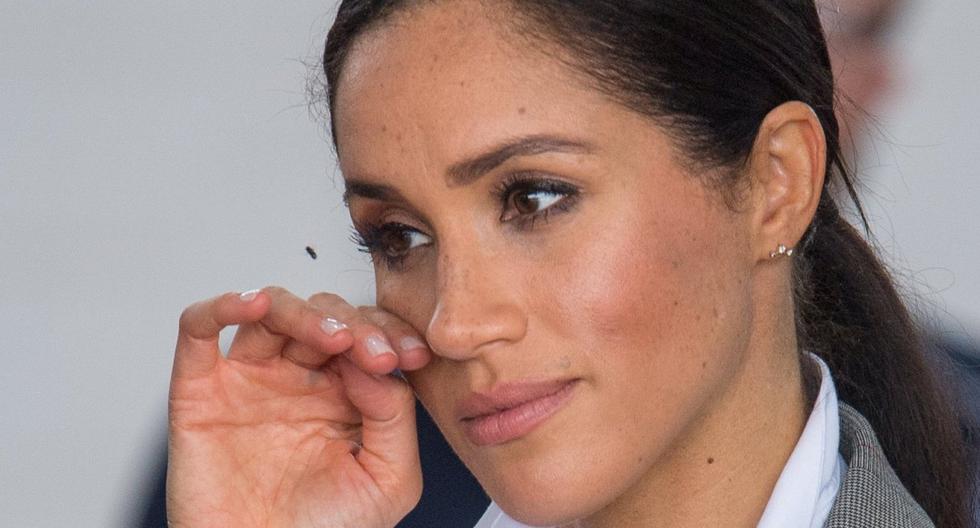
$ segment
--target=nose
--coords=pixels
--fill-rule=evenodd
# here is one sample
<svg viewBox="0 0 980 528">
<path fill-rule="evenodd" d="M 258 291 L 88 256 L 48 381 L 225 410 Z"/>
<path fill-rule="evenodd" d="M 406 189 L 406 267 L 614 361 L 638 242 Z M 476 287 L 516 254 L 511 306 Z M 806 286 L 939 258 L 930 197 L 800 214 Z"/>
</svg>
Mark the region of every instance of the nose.
<svg viewBox="0 0 980 528">
<path fill-rule="evenodd" d="M 426 331 L 426 337 L 434 353 L 445 358 L 461 361 L 472 358 L 494 347 L 518 342 L 526 335 L 527 319 L 520 302 L 520 283 L 506 265 L 499 265 L 501 261 L 471 245 L 467 254 L 441 255 L 439 259 L 436 304 Z"/>
</svg>

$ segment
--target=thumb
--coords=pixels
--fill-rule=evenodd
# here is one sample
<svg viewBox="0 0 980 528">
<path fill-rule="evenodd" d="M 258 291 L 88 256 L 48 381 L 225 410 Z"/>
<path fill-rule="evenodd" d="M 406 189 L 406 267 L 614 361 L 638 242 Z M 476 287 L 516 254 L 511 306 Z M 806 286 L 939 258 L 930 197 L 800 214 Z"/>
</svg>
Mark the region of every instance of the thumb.
<svg viewBox="0 0 980 528">
<path fill-rule="evenodd" d="M 407 506 L 410 510 L 420 498 L 422 486 L 415 415 L 415 404 L 413 392 L 405 381 L 390 375 L 375 375 L 364 372 L 344 357 L 337 357 L 338 367 L 349 399 L 362 416 L 362 446 L 356 458 L 383 491 L 412 500 Z"/>
</svg>

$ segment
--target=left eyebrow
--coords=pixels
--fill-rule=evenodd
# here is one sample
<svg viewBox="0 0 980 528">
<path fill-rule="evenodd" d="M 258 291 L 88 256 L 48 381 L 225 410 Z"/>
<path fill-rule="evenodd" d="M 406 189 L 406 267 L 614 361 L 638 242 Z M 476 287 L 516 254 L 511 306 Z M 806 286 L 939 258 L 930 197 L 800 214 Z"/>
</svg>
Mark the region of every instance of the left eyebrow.
<svg viewBox="0 0 980 528">
<path fill-rule="evenodd" d="M 556 136 L 542 135 L 534 135 L 508 141 L 472 158 L 456 163 L 448 169 L 446 181 L 449 188 L 470 185 L 484 175 L 498 167 L 514 157 L 530 156 L 553 152 L 566 153 L 591 153 L 596 149 L 590 144 Z"/>
<path fill-rule="evenodd" d="M 452 165 L 448 170 L 446 176 L 447 185 L 451 188 L 469 185 L 475 182 L 483 176 L 515 157 L 533 156 L 548 153 L 593 153 L 596 149 L 588 143 L 550 135 L 532 135 L 508 141 L 491 148 L 486 152 Z M 351 197 L 356 196 L 380 201 L 407 202 L 400 192 L 392 186 L 352 178 L 345 181 L 344 202 L 348 204 Z"/>
</svg>

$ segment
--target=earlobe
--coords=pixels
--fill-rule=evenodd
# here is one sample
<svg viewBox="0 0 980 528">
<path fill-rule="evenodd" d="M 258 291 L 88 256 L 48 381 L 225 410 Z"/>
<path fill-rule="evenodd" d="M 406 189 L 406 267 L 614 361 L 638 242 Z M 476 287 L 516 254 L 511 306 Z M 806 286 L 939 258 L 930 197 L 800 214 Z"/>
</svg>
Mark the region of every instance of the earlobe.
<svg viewBox="0 0 980 528">
<path fill-rule="evenodd" d="M 750 166 L 756 207 L 755 226 L 756 253 L 760 259 L 769 260 L 773 249 L 780 246 L 795 247 L 812 221 L 822 192 L 826 168 L 826 140 L 820 120 L 810 106 L 801 102 L 788 102 L 771 111 L 764 120 L 754 146 Z"/>
</svg>

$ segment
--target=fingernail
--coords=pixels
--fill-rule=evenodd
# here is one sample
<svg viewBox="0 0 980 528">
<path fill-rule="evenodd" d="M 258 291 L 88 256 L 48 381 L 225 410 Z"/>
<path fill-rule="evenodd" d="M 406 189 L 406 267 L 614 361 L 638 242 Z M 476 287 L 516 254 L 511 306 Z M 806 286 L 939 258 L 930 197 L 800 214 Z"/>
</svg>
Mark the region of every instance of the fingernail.
<svg viewBox="0 0 980 528">
<path fill-rule="evenodd" d="M 335 319 L 329 317 L 322 319 L 320 325 L 322 330 L 329 335 L 333 336 L 340 331 L 349 327 L 346 324 Z"/>
<path fill-rule="evenodd" d="M 385 338 L 375 335 L 367 336 L 364 341 L 368 351 L 372 357 L 378 357 L 387 354 L 395 354 L 391 346 Z"/>
<path fill-rule="evenodd" d="M 240 294 L 240 300 L 243 302 L 250 302 L 256 298 L 258 294 L 262 290 L 256 289 L 255 290 L 251 290 Z"/>
<path fill-rule="evenodd" d="M 401 350 L 405 351 L 417 349 L 423 349 L 428 347 L 422 341 L 412 336 L 407 336 L 400 339 L 399 346 Z"/>
</svg>

